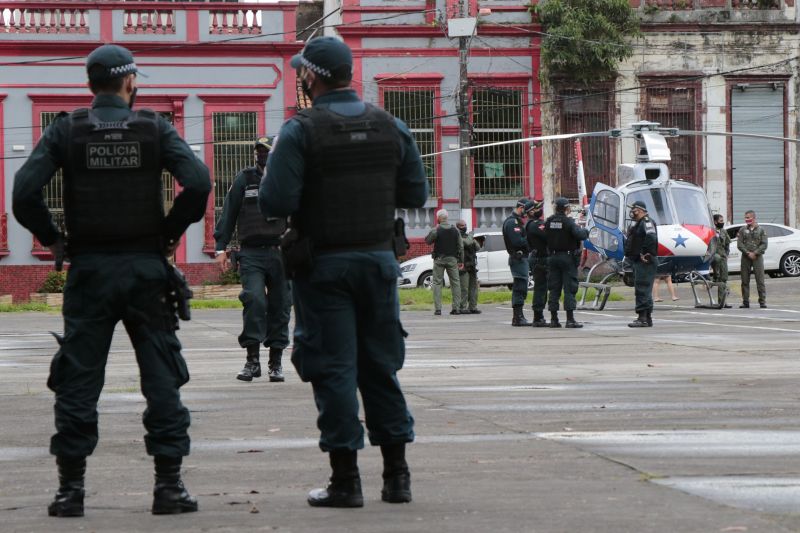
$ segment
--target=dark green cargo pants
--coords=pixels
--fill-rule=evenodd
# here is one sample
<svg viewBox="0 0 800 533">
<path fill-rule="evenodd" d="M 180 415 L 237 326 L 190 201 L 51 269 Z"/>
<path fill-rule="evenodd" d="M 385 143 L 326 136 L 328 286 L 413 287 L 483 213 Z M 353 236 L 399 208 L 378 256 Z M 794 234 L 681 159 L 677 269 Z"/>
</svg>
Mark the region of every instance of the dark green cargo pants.
<svg viewBox="0 0 800 533">
<path fill-rule="evenodd" d="M 579 286 L 577 274 L 577 265 L 579 261 L 579 254 L 555 252 L 548 257 L 548 287 L 549 291 L 548 302 L 548 307 L 550 311 L 558 311 L 560 296 L 563 288 L 564 309 L 568 311 L 576 310 L 577 305 L 576 296 Z"/>
<path fill-rule="evenodd" d="M 655 262 L 645 263 L 641 261 L 634 261 L 633 265 L 635 301 L 635 310 L 637 313 L 643 311 L 652 311 L 653 307 L 652 290 L 657 271 L 657 266 Z"/>
<path fill-rule="evenodd" d="M 286 278 L 280 250 L 276 247 L 243 247 L 239 253 L 240 273 L 242 288 L 239 298 L 243 305 L 243 330 L 238 339 L 241 347 L 262 343 L 266 347 L 285 349 L 289 342 L 289 325 L 291 309 L 291 300 L 289 284 Z"/>
<path fill-rule="evenodd" d="M 158 254 L 121 254 L 83 254 L 72 259 L 64 292 L 64 337 L 59 350 L 52 360 L 48 387 L 55 392 L 55 416 L 56 434 L 51 438 L 50 452 L 57 456 L 82 457 L 92 454 L 98 439 L 98 421 L 97 404 L 104 382 L 106 364 L 115 326 L 121 319 L 133 346 L 140 371 L 142 393 L 148 403 L 142 418 L 146 429 L 145 442 L 147 454 L 177 457 L 189 455 L 190 441 L 187 431 L 190 424 L 189 411 L 181 404 L 179 388 L 190 379 L 174 329 L 174 315 L 165 300 L 167 277 L 166 263 Z"/>
</svg>

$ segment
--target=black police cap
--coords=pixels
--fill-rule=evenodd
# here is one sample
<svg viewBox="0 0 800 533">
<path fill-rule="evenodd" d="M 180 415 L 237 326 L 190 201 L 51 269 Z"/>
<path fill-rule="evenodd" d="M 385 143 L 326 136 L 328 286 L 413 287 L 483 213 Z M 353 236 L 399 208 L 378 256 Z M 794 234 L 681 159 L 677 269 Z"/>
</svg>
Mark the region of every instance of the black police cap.
<svg viewBox="0 0 800 533">
<path fill-rule="evenodd" d="M 530 202 L 530 207 L 525 211 L 537 211 L 542 210 L 544 202 L 543 200 L 539 199 L 540 200 L 535 199 Z"/>
<path fill-rule="evenodd" d="M 339 81 L 350 81 L 352 77 L 353 58 L 351 49 L 343 42 L 335 37 L 324 36 L 311 39 L 299 54 L 293 56 L 290 63 L 292 67 L 296 69 L 302 66 L 323 77 Z"/>
<path fill-rule="evenodd" d="M 631 204 L 628 205 L 628 208 L 632 209 L 637 208 L 641 209 L 646 212 L 647 212 L 647 208 L 645 203 L 642 201 L 636 201 Z"/>
<path fill-rule="evenodd" d="M 560 197 L 555 200 L 555 206 L 558 208 L 565 208 L 569 206 L 569 202 L 568 198 Z"/>
<path fill-rule="evenodd" d="M 271 150 L 273 143 L 273 138 L 266 136 L 261 136 L 256 139 L 254 146 L 254 150 L 261 146 L 265 147 L 269 151 Z"/>
<path fill-rule="evenodd" d="M 133 56 L 129 50 L 121 46 L 110 44 L 99 46 L 87 56 L 86 67 L 90 81 L 103 81 L 123 77 L 132 73 L 138 73 L 143 75 L 138 69 L 135 63 Z"/>
</svg>

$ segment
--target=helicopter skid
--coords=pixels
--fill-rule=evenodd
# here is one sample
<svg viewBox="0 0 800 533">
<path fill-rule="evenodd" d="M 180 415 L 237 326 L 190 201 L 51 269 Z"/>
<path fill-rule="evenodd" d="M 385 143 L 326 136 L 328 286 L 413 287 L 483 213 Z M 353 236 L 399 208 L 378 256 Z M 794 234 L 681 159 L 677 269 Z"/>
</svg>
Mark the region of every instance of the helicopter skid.
<svg viewBox="0 0 800 533">
<path fill-rule="evenodd" d="M 609 298 L 612 286 L 608 282 L 613 278 L 619 277 L 621 273 L 621 265 L 616 259 L 606 259 L 591 268 L 586 277 L 586 281 L 579 283 L 579 290 L 583 291 L 580 299 L 577 303 L 578 310 L 603 310 Z M 606 265 L 611 265 L 613 270 L 605 276 L 597 284 L 590 281 L 594 272 L 600 267 Z M 595 295 L 593 301 L 587 305 L 586 301 L 589 288 L 595 289 Z"/>
<path fill-rule="evenodd" d="M 690 282 L 695 302 L 695 308 L 718 309 L 722 309 L 726 303 L 727 295 L 727 291 L 719 301 L 714 298 L 714 292 L 717 292 L 719 287 L 727 285 L 723 282 L 710 282 L 698 273 L 692 272 L 697 275 L 690 275 Z M 700 292 L 705 291 L 708 300 L 702 301 L 698 293 L 698 286 L 702 287 Z"/>
</svg>

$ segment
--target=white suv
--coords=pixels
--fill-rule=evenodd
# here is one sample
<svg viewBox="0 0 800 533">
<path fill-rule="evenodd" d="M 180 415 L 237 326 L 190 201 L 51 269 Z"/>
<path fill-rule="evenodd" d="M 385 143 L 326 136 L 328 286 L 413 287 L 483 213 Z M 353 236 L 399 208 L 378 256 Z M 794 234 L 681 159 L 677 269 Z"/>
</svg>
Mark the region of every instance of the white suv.
<svg viewBox="0 0 800 533">
<path fill-rule="evenodd" d="M 774 223 L 758 223 L 764 229 L 768 239 L 768 246 L 764 256 L 764 271 L 772 277 L 781 275 L 791 277 L 800 276 L 800 230 Z M 737 247 L 737 233 L 744 224 L 735 224 L 725 228 L 732 240 L 728 262 L 728 270 L 732 273 L 739 273 L 740 269 L 741 253 Z"/>
</svg>

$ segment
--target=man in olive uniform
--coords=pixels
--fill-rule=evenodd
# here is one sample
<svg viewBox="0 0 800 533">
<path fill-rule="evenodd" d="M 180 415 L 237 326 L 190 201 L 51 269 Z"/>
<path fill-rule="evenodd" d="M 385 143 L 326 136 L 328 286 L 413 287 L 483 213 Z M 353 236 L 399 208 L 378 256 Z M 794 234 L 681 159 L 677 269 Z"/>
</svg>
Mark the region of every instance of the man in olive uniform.
<svg viewBox="0 0 800 533">
<path fill-rule="evenodd" d="M 543 218 L 543 200 L 534 200 L 526 214 L 528 219 L 525 229 L 530 254 L 528 259 L 530 272 L 534 283 L 532 307 L 534 315 L 532 326 L 537 327 L 545 327 L 549 325 L 544 316 L 544 311 L 547 301 L 547 290 L 548 262 L 547 239 L 545 231 L 545 222 Z"/>
<path fill-rule="evenodd" d="M 288 328 L 291 310 L 290 293 L 279 248 L 280 238 L 286 229 L 286 218 L 266 218 L 261 215 L 258 206 L 258 190 L 266 165 L 272 142 L 268 137 L 260 137 L 255 141 L 254 152 L 256 165 L 242 170 L 235 178 L 225 198 L 222 214 L 215 229 L 216 259 L 223 269 L 231 267 L 225 250 L 236 227 L 241 247 L 238 256 L 242 288 L 239 298 L 243 305 L 243 330 L 238 339 L 240 346 L 247 350 L 245 366 L 236 377 L 240 380 L 250 381 L 261 376 L 260 353 L 260 344 L 269 349 L 268 372 L 270 382 L 284 382 L 281 363 L 282 353 L 288 344 Z"/>
<path fill-rule="evenodd" d="M 719 214 L 714 214 L 714 223 L 717 230 L 717 245 L 712 262 L 713 276 L 712 278 L 714 282 L 723 283 L 718 288 L 718 302 L 721 307 L 726 308 L 731 308 L 731 305 L 726 303 L 728 292 L 727 284 L 728 276 L 728 270 L 727 263 L 729 255 L 731 239 L 727 232 L 724 228 L 725 224 L 723 215 Z"/>
<path fill-rule="evenodd" d="M 577 269 L 581 253 L 581 242 L 588 237 L 588 230 L 579 227 L 569 215 L 569 202 L 566 198 L 560 197 L 555 200 L 555 213 L 546 219 L 544 231 L 547 239 L 548 259 L 548 284 L 549 293 L 548 304 L 551 314 L 550 328 L 561 328 L 558 317 L 559 301 L 563 288 L 564 302 L 564 307 L 567 317 L 565 328 L 582 328 L 583 324 L 576 321 L 574 317 L 574 311 L 577 306 L 576 295 L 579 287 Z"/>
<path fill-rule="evenodd" d="M 396 208 L 421 208 L 428 197 L 428 180 L 416 145 L 407 125 L 379 108 L 362 102 L 349 86 L 352 76 L 352 54 L 348 46 L 333 37 L 318 37 L 309 41 L 303 51 L 292 58 L 291 65 L 299 70 L 300 82 L 314 104 L 282 125 L 259 190 L 259 204 L 265 216 L 292 216 L 292 228 L 307 245 L 299 248 L 311 253 L 295 254 L 293 248 L 287 248 L 288 267 L 296 270 L 293 285 L 296 318 L 292 361 L 303 381 L 311 382 L 319 414 L 320 448 L 329 454 L 332 474 L 328 488 L 312 490 L 307 497 L 310 506 L 359 507 L 364 506 L 356 453 L 364 446 L 357 393 L 361 393 L 370 443 L 380 447 L 383 457 L 383 501 L 392 503 L 411 502 L 410 475 L 405 456 L 406 443 L 414 440 L 413 421 L 395 373 L 403 366 L 405 333 L 400 322 L 397 283 L 400 270 L 392 248 Z"/>
<path fill-rule="evenodd" d="M 533 203 L 529 199 L 523 198 L 518 200 L 512 212 L 503 223 L 502 232 L 506 249 L 509 255 L 508 263 L 510 268 L 513 280 L 512 289 L 512 326 L 530 326 L 524 315 L 523 308 L 527 295 L 529 273 L 528 254 L 528 244 L 525 233 L 525 225 L 523 219 L 525 213 Z"/>
<path fill-rule="evenodd" d="M 48 511 L 51 516 L 83 516 L 85 458 L 94 451 L 98 438 L 97 402 L 103 385 L 106 361 L 115 326 L 121 319 L 131 340 L 140 369 L 142 394 L 148 402 L 143 416 L 146 451 L 155 458 L 154 515 L 197 511 L 197 501 L 187 493 L 180 478 L 181 457 L 189 454 L 189 411 L 181 404 L 179 388 L 190 379 L 175 331 L 178 322 L 168 296 L 168 264 L 165 257 L 172 255 L 186 227 L 202 218 L 211 187 L 208 170 L 166 120 L 150 110 L 131 111 L 136 93 L 136 66 L 130 51 L 117 45 L 103 45 L 89 54 L 86 64 L 90 88 L 95 97 L 90 108 L 59 115 L 43 134 L 33 152 L 14 178 L 13 206 L 15 218 L 58 256 L 63 250 L 64 241 L 43 200 L 43 189 L 62 168 L 67 248 L 71 261 L 64 293 L 64 337 L 58 337 L 60 348 L 52 360 L 48 385 L 55 393 L 55 432 L 49 450 L 57 458 L 60 486 Z M 165 167 L 182 186 L 168 214 L 164 216 L 161 174 Z"/>
<path fill-rule="evenodd" d="M 739 229 L 737 237 L 737 247 L 741 253 L 741 268 L 740 272 L 741 280 L 742 302 L 739 308 L 749 308 L 750 286 L 750 278 L 751 268 L 755 277 L 759 303 L 761 308 L 767 308 L 766 299 L 765 276 L 763 255 L 768 247 L 768 238 L 764 230 L 756 221 L 755 211 L 749 210 L 745 212 L 744 218 L 746 225 Z"/>
<path fill-rule="evenodd" d="M 442 299 L 442 289 L 444 285 L 444 275 L 445 271 L 450 281 L 452 300 L 451 316 L 460 314 L 461 302 L 461 289 L 459 272 L 464 260 L 464 247 L 459 231 L 448 222 L 448 212 L 444 209 L 440 209 L 437 213 L 437 226 L 432 229 L 425 238 L 426 243 L 433 246 L 432 257 L 434 261 L 432 276 L 432 286 L 434 305 L 434 315 L 441 315 Z"/>
<path fill-rule="evenodd" d="M 657 271 L 658 260 L 657 256 L 658 248 L 657 226 L 648 216 L 646 205 L 643 201 L 635 201 L 630 206 L 630 218 L 634 221 L 628 230 L 625 245 L 625 257 L 632 265 L 634 278 L 635 300 L 635 309 L 638 315 L 637 319 L 627 325 L 630 327 L 652 327 L 652 313 L 653 307 L 652 290 Z"/>
<path fill-rule="evenodd" d="M 463 244 L 464 254 L 463 267 L 459 270 L 461 290 L 461 302 L 460 313 L 465 314 L 480 314 L 481 312 L 477 307 L 479 285 L 477 275 L 477 252 L 480 251 L 481 247 L 472 232 L 468 232 L 466 221 L 462 219 L 458 221 L 456 226 L 460 233 Z"/>
</svg>

